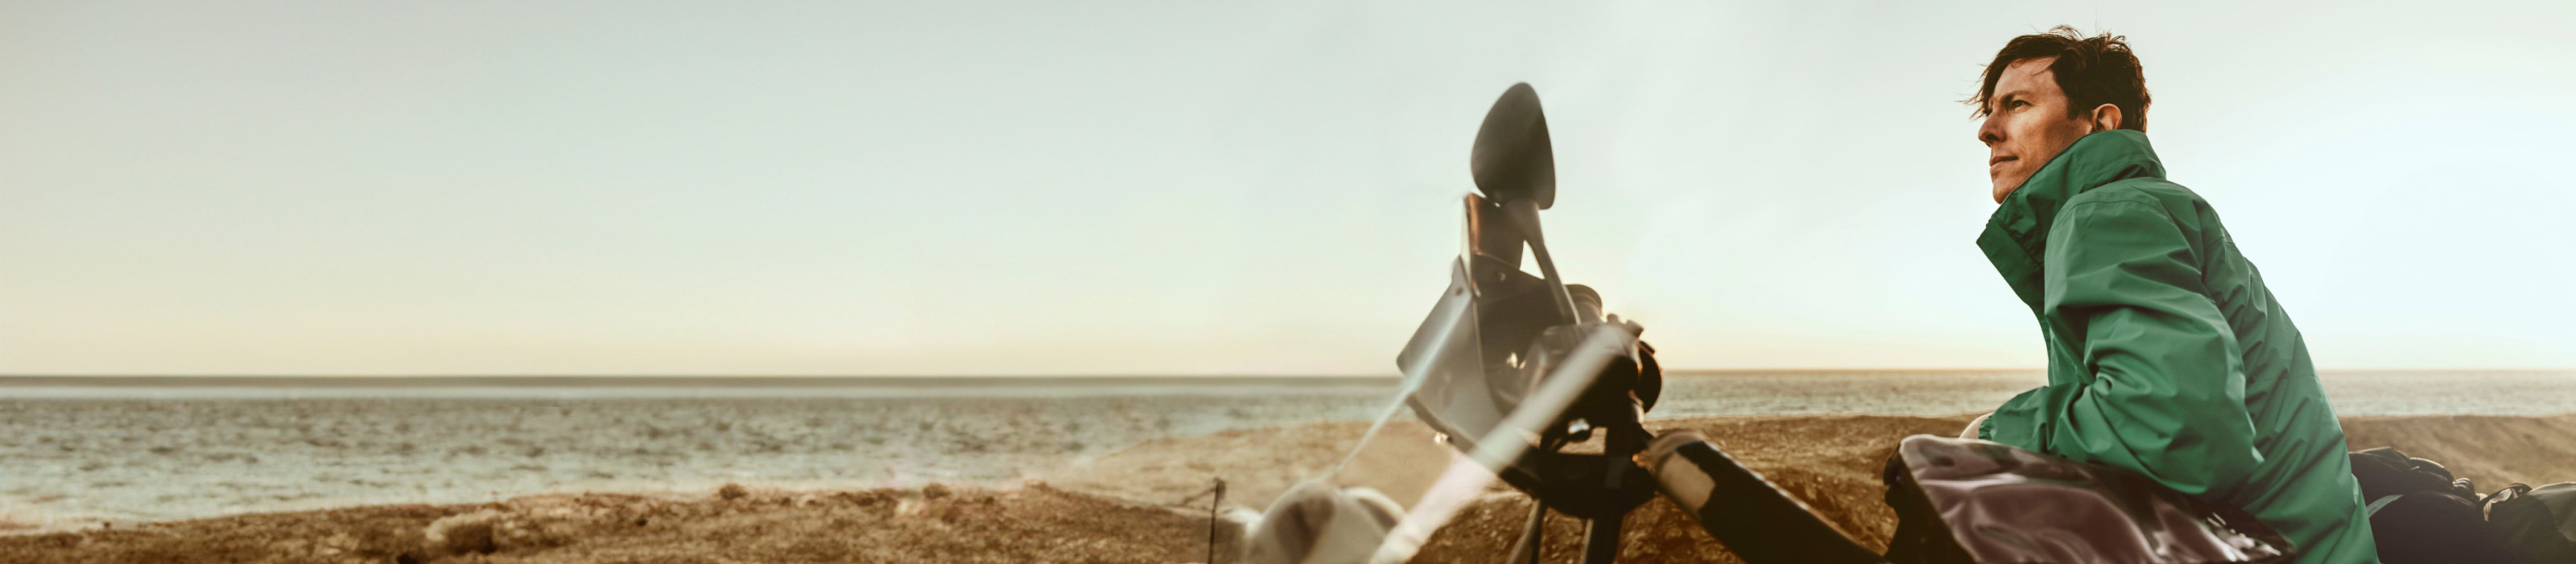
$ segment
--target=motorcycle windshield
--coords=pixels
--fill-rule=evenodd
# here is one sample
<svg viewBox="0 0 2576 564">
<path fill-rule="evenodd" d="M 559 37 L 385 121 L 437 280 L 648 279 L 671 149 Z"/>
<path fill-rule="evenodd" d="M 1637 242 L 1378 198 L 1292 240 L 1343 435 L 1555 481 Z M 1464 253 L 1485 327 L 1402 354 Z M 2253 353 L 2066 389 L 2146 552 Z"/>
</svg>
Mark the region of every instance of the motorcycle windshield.
<svg viewBox="0 0 2576 564">
<path fill-rule="evenodd" d="M 1343 514 L 1315 520 L 1307 562 L 1403 562 L 1415 554 L 1436 530 L 1477 498 L 1487 495 L 1499 469 L 1519 459 L 1535 443 L 1542 429 L 1560 419 L 1603 369 L 1633 345 L 1630 333 L 1606 325 L 1586 335 L 1581 344 L 1526 389 L 1497 391 L 1496 386 L 1523 386 L 1523 378 L 1492 376 L 1479 351 L 1477 310 L 1461 267 L 1454 272 L 1453 284 L 1398 360 L 1406 378 L 1396 397 L 1342 462 L 1309 482 L 1306 491 L 1335 495 Z M 1365 520 L 1348 512 L 1368 513 Z"/>
</svg>

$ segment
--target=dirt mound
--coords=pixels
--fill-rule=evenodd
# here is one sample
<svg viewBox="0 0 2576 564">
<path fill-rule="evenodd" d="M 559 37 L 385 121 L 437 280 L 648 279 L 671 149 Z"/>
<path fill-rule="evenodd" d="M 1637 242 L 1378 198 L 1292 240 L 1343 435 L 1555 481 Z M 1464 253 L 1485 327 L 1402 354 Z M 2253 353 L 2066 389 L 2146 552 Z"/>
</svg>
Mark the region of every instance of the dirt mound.
<svg viewBox="0 0 2576 564">
<path fill-rule="evenodd" d="M 2341 419 L 2352 450 L 2391 445 L 2412 456 L 2440 462 L 2456 476 L 2471 479 L 2483 494 L 2516 482 L 2534 485 L 2576 480 L 2576 414 L 2547 417 L 2489 416 L 2366 416 Z"/>
<path fill-rule="evenodd" d="M 933 486 L 916 489 L 803 491 L 731 486 L 693 496 L 594 493 L 528 496 L 494 504 L 366 506 L 40 533 L 0 533 L 0 561 L 19 563 L 482 563 L 951 562 L 1186 562 L 1203 560 L 1210 550 L 1205 506 L 1175 507 L 1220 477 L 1230 483 L 1228 505 L 1259 509 L 1285 487 L 1336 462 L 1365 431 L 1364 424 L 1323 424 L 1154 440 L 1057 473 L 1051 483 L 1003 489 Z M 1878 473 L 1897 440 L 1910 434 L 1953 434 L 1969 417 L 1757 416 L 1657 420 L 1650 427 L 1696 429 L 1870 547 L 1884 548 L 1896 518 L 1884 504 Z M 2412 416 L 2345 418 L 2352 449 L 2390 445 L 2446 464 L 2484 489 L 2576 479 L 2576 415 L 2549 417 Z M 1517 494 L 1497 491 L 1472 504 L 1432 538 L 1416 561 L 1499 561 L 1519 532 L 1530 502 Z M 1641 562 L 1733 562 L 1737 561 L 1670 503 L 1656 501 L 1627 517 L 1622 557 Z M 1571 562 L 1580 524 L 1572 519 L 1550 518 L 1548 562 Z M 1229 561 L 1233 539 L 1220 538 L 1217 561 Z"/>
<path fill-rule="evenodd" d="M 818 562 L 1163 562 L 1203 560 L 1208 550 L 1206 517 L 1068 493 L 1038 483 L 1008 491 L 942 487 L 946 495 L 926 496 L 917 490 L 806 492 L 727 488 L 729 494 L 686 497 L 602 494 L 528 496 L 494 504 L 443 506 L 379 506 L 148 524 L 138 528 L 76 531 L 0 538 L 0 561 L 19 563 L 508 563 L 531 562 L 626 563 Z"/>
<path fill-rule="evenodd" d="M 1895 513 L 1886 506 L 1879 472 L 1899 439 L 1914 434 L 1955 435 L 1972 416 L 1926 417 L 1824 415 L 1680 418 L 1649 421 L 1656 430 L 1692 428 L 1805 503 L 1866 546 L 1883 550 L 1895 527 Z M 1181 497 L 1222 476 L 1236 493 L 1228 502 L 1258 509 L 1289 485 L 1329 466 L 1361 438 L 1365 424 L 1319 424 L 1155 440 L 1061 472 L 1055 483 L 1077 491 L 1160 502 Z M 2351 450 L 2393 445 L 2414 455 L 2439 461 L 2490 491 L 2513 481 L 2534 484 L 2576 480 L 2576 415 L 2548 417 L 2492 416 L 2381 416 L 2344 418 Z M 1501 561 L 1524 525 L 1530 502 L 1517 494 L 1497 492 L 1472 504 L 1432 538 L 1416 562 Z M 1659 499 L 1631 514 L 1624 525 L 1623 558 L 1635 561 L 1682 562 L 1738 562 L 1676 507 Z M 1580 522 L 1553 516 L 1549 519 L 1547 561 L 1574 561 Z M 1421 432 L 1398 425 L 1397 432 Z"/>
</svg>

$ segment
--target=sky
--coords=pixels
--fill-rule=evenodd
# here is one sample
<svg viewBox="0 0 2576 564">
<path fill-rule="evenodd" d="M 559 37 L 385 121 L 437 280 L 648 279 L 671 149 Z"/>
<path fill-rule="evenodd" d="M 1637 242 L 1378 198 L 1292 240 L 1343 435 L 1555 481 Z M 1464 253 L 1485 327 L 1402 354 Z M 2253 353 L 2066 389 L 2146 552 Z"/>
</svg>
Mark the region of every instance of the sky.
<svg viewBox="0 0 2576 564">
<path fill-rule="evenodd" d="M 2153 93 L 2150 136 L 2174 179 L 2212 201 L 2327 369 L 2576 369 L 2576 179 L 2564 172 L 2576 150 L 2576 3 L 2114 3 L 708 2 L 0 2 L 0 374 L 721 374 L 819 375 L 1393 374 L 1393 357 L 1447 282 L 1474 131 L 1494 97 L 1516 81 L 1537 87 L 1554 131 L 1560 194 L 1544 221 L 1565 277 L 1601 289 L 1611 310 L 1641 321 L 1665 365 L 1684 368 L 2036 368 L 2045 362 L 2037 325 L 1972 244 L 1993 206 L 1965 97 L 2004 40 L 2062 23 L 2130 38 Z"/>
</svg>

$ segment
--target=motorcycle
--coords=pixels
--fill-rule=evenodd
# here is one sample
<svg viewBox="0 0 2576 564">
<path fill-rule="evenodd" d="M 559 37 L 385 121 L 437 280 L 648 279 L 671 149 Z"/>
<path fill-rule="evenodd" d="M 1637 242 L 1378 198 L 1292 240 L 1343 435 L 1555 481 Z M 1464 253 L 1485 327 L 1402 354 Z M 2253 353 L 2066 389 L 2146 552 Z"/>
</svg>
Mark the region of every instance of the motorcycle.
<svg viewBox="0 0 2576 564">
<path fill-rule="evenodd" d="M 1549 251 L 1539 215 L 1556 200 L 1555 166 L 1547 123 L 1534 87 L 1521 82 L 1495 101 L 1479 129 L 1469 160 L 1476 191 L 1463 197 L 1463 244 L 1440 298 L 1396 358 L 1404 377 L 1396 397 L 1342 462 L 1282 494 L 1244 533 L 1246 562 L 1403 562 L 1497 480 L 1534 500 L 1526 526 L 1510 552 L 1513 562 L 1535 562 L 1544 543 L 1542 522 L 1551 511 L 1583 520 L 1580 557 L 1584 563 L 1610 563 L 1618 558 L 1624 515 L 1658 496 L 1682 508 L 1716 541 L 1750 563 L 2023 562 L 2286 562 L 2291 546 L 2248 515 L 2203 503 L 2129 472 L 2084 465 L 1985 441 L 1918 436 L 1906 439 L 1889 465 L 1889 500 L 1903 519 L 1889 553 L 1882 555 L 1855 542 L 1799 502 L 1692 431 L 1652 433 L 1643 420 L 1660 396 L 1663 377 L 1640 323 L 1605 312 L 1597 290 L 1564 281 Z"/>
</svg>

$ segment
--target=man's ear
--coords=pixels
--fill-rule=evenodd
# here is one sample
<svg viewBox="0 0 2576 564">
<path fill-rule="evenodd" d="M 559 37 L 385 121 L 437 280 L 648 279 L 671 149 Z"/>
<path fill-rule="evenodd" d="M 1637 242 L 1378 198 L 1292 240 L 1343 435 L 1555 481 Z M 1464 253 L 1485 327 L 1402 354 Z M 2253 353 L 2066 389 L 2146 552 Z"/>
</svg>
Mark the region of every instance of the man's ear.
<svg viewBox="0 0 2576 564">
<path fill-rule="evenodd" d="M 2118 106 L 2111 104 L 2103 104 L 2095 107 L 2089 120 L 2094 132 L 2108 131 L 2120 129 L 2123 123 L 2124 115 Z"/>
</svg>

